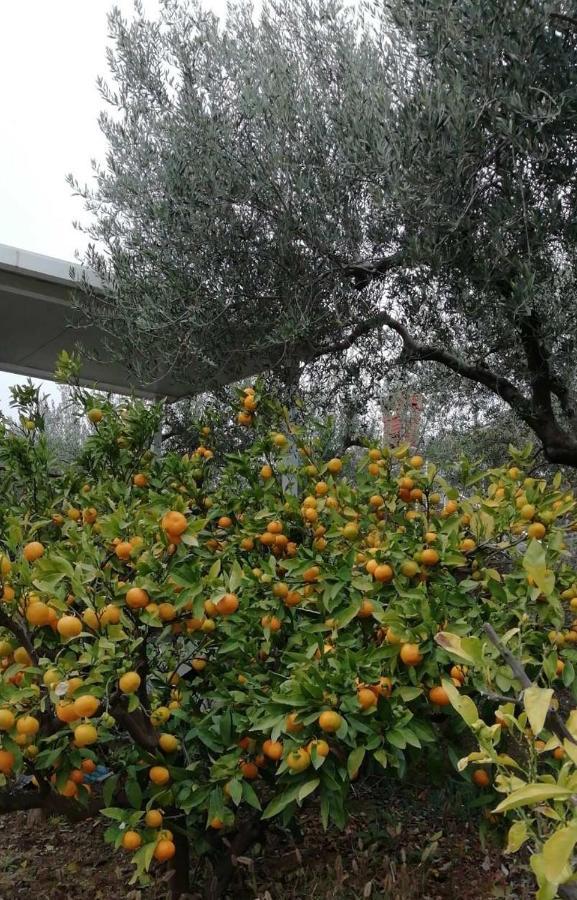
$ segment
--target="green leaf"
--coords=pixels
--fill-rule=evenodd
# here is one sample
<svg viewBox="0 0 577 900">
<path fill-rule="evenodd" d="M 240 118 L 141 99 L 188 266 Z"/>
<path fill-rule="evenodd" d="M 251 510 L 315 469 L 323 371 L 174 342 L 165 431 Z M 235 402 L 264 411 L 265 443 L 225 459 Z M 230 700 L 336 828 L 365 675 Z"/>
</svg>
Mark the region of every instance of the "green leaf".
<svg viewBox="0 0 577 900">
<path fill-rule="evenodd" d="M 538 783 L 533 783 L 525 786 L 514 791 L 507 797 L 492 811 L 496 813 L 518 808 L 522 806 L 527 806 L 536 804 L 548 800 L 561 800 L 568 799 L 574 792 L 570 789 L 556 784 Z"/>
<path fill-rule="evenodd" d="M 320 778 L 314 778 L 304 783 L 300 788 L 298 792 L 297 799 L 300 805 L 304 799 L 316 790 L 320 783 Z"/>
<path fill-rule="evenodd" d="M 258 797 L 255 791 L 251 785 L 247 781 L 243 780 L 242 785 L 242 797 L 249 805 L 258 810 L 262 808 Z"/>
<path fill-rule="evenodd" d="M 127 797 L 131 805 L 135 809 L 141 809 L 142 803 L 142 791 L 136 779 L 131 778 L 126 782 L 126 786 L 125 788 Z"/>
<path fill-rule="evenodd" d="M 452 706 L 459 714 L 469 726 L 474 724 L 479 721 L 479 713 L 474 703 L 470 697 L 466 696 L 462 696 L 452 683 L 447 680 L 443 680 L 442 684 L 448 695 Z"/>
<path fill-rule="evenodd" d="M 555 574 L 547 569 L 546 560 L 546 551 L 544 546 L 537 539 L 532 539 L 524 556 L 523 561 L 523 566 L 528 576 L 532 578 L 535 584 L 544 595 L 548 597 L 552 594 L 555 584 Z"/>
<path fill-rule="evenodd" d="M 534 735 L 537 737 L 543 729 L 553 694 L 553 690 L 548 688 L 541 688 L 536 685 L 532 686 L 524 690 L 523 694 L 524 706 Z"/>
<path fill-rule="evenodd" d="M 387 768 L 388 764 L 388 758 L 385 749 L 378 749 L 373 754 L 374 759 L 384 768 Z"/>
<path fill-rule="evenodd" d="M 302 785 L 299 783 L 276 797 L 268 804 L 263 813 L 262 818 L 265 819 L 271 818 L 284 810 L 288 805 L 296 800 Z"/>
<path fill-rule="evenodd" d="M 357 747 L 349 754 L 347 762 L 347 770 L 350 778 L 356 773 L 357 773 L 363 761 L 366 752 L 364 747 Z"/>
<path fill-rule="evenodd" d="M 457 635 L 446 632 L 440 632 L 435 635 L 435 642 L 450 655 L 462 661 L 475 665 L 481 665 L 483 661 L 483 643 L 477 638 L 462 638 Z"/>
</svg>

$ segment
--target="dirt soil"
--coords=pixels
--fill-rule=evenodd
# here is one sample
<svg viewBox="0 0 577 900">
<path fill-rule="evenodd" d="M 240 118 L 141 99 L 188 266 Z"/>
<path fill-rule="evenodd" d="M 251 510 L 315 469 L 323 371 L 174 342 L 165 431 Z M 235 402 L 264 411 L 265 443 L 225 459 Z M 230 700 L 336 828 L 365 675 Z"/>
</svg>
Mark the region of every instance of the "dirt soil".
<svg viewBox="0 0 577 900">
<path fill-rule="evenodd" d="M 272 828 L 264 845 L 255 847 L 250 857 L 240 858 L 229 897 L 238 900 L 390 900 L 482 900 L 489 898 L 528 900 L 533 894 L 525 864 L 501 854 L 496 838 L 479 839 L 479 823 L 483 817 L 472 819 L 456 798 L 433 790 L 420 790 L 407 786 L 386 797 L 378 785 L 360 788 L 353 799 L 351 820 L 344 831 L 323 833 L 314 804 L 301 816 L 302 838 L 279 828 Z M 167 897 L 166 874 L 157 869 L 153 887 L 140 888 L 128 885 L 133 870 L 126 852 L 115 852 L 102 840 L 103 825 L 95 819 L 73 826 L 59 819 L 32 821 L 23 813 L 0 818 L 0 900 L 163 900 Z M 194 899 L 201 898 L 202 867 L 193 863 Z"/>
</svg>

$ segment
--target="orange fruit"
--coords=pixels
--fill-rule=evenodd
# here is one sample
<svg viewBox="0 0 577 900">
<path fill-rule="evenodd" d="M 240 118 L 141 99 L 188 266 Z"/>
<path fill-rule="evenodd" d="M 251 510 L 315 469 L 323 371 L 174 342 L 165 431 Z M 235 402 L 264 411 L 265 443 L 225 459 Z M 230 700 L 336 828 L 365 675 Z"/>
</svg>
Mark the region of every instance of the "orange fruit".
<svg viewBox="0 0 577 900">
<path fill-rule="evenodd" d="M 320 574 L 320 568 L 317 566 L 312 566 L 306 570 L 303 574 L 303 581 L 307 583 L 313 583 L 317 581 Z"/>
<path fill-rule="evenodd" d="M 332 474 L 338 474 L 342 470 L 343 464 L 340 458 L 335 457 L 328 461 L 327 466 L 327 470 Z"/>
<path fill-rule="evenodd" d="M 357 692 L 357 698 L 360 705 L 362 709 L 368 709 L 377 704 L 377 697 L 373 691 L 369 688 L 360 688 Z"/>
<path fill-rule="evenodd" d="M 292 772 L 299 773 L 307 769 L 311 763 L 310 755 L 306 749 L 302 747 L 292 751 L 287 755 L 286 760 L 287 766 Z"/>
<path fill-rule="evenodd" d="M 45 603 L 41 601 L 37 601 L 29 604 L 26 610 L 26 616 L 27 620 L 32 626 L 39 627 L 47 625 L 50 620 L 50 607 Z"/>
<path fill-rule="evenodd" d="M 0 749 L 0 772 L 5 775 L 10 775 L 13 768 L 15 762 L 15 758 L 14 754 L 10 751 Z"/>
<path fill-rule="evenodd" d="M 103 411 L 97 407 L 90 409 L 87 413 L 87 417 L 92 424 L 97 424 L 103 419 L 104 415 Z"/>
<path fill-rule="evenodd" d="M 90 745 L 97 742 L 98 738 L 98 733 L 96 728 L 91 724 L 83 724 L 76 727 L 74 731 L 74 738 L 77 746 L 82 747 Z"/>
<path fill-rule="evenodd" d="M 164 752 L 169 753 L 175 752 L 179 746 L 179 742 L 177 738 L 173 735 L 169 733 L 162 733 L 159 738 L 159 745 Z"/>
<path fill-rule="evenodd" d="M 128 590 L 125 597 L 125 601 L 127 606 L 132 609 L 141 609 L 146 607 L 150 601 L 148 593 L 144 590 L 137 587 L 133 587 Z"/>
<path fill-rule="evenodd" d="M 91 695 L 87 694 L 81 696 L 74 701 L 74 710 L 78 717 L 90 717 L 95 715 L 99 707 L 100 703 L 99 699 Z"/>
<path fill-rule="evenodd" d="M 120 623 L 121 614 L 120 609 L 112 604 L 108 604 L 103 610 L 100 619 L 101 624 L 104 626 L 116 624 Z"/>
<path fill-rule="evenodd" d="M 328 710 L 321 713 L 318 720 L 319 726 L 322 730 L 328 733 L 334 733 L 338 731 L 341 726 L 343 721 L 342 716 L 335 711 Z"/>
<path fill-rule="evenodd" d="M 176 850 L 175 844 L 171 840 L 163 839 L 156 844 L 154 852 L 154 857 L 157 861 L 162 862 L 166 861 L 174 857 Z"/>
<path fill-rule="evenodd" d="M 152 766 L 149 771 L 149 778 L 155 785 L 164 786 L 170 781 L 170 774 L 168 769 L 163 766 Z"/>
<path fill-rule="evenodd" d="M 357 613 L 357 617 L 362 619 L 366 618 L 370 618 L 373 614 L 374 610 L 374 605 L 369 599 L 364 599 L 361 603 L 361 605 Z"/>
<path fill-rule="evenodd" d="M 148 485 L 148 477 L 143 473 L 136 473 L 133 477 L 133 483 L 136 487 L 143 488 Z"/>
<path fill-rule="evenodd" d="M 131 557 L 133 550 L 133 545 L 129 542 L 125 541 L 121 541 L 116 545 L 115 550 L 115 554 L 119 560 L 126 561 Z"/>
<path fill-rule="evenodd" d="M 188 524 L 186 517 L 181 512 L 175 511 L 168 511 L 163 517 L 161 521 L 161 528 L 171 536 L 180 536 L 186 531 Z"/>
<path fill-rule="evenodd" d="M 71 615 L 64 615 L 58 620 L 57 627 L 58 633 L 65 639 L 76 637 L 82 632 L 82 623 L 80 619 Z"/>
<path fill-rule="evenodd" d="M 239 606 L 239 602 L 235 593 L 227 593 L 217 603 L 218 613 L 224 616 L 228 616 L 236 612 Z"/>
<path fill-rule="evenodd" d="M 122 847 L 127 850 L 133 851 L 137 849 L 141 846 L 142 842 L 141 836 L 135 831 L 131 830 L 127 830 L 123 835 L 122 840 Z"/>
<path fill-rule="evenodd" d="M 175 607 L 172 603 L 168 602 L 163 602 L 158 605 L 158 615 L 162 622 L 169 622 L 175 619 L 177 615 L 177 611 Z"/>
<path fill-rule="evenodd" d="M 527 531 L 528 536 L 535 539 L 540 540 L 544 537 L 546 533 L 546 529 L 544 525 L 540 522 L 534 522 L 528 526 Z"/>
<path fill-rule="evenodd" d="M 441 686 L 435 686 L 429 690 L 429 700 L 434 704 L 441 706 L 446 706 L 450 705 L 450 700 L 448 695 L 445 689 Z"/>
<path fill-rule="evenodd" d="M 56 715 L 59 720 L 68 724 L 78 720 L 79 716 L 76 712 L 74 702 L 60 702 L 56 704 L 55 711 Z"/>
<path fill-rule="evenodd" d="M 163 816 L 160 810 L 152 809 L 146 812 L 144 821 L 147 827 L 152 828 L 160 828 L 163 823 Z"/>
<path fill-rule="evenodd" d="M 263 465 L 260 471 L 260 474 L 263 479 L 266 480 L 270 479 L 273 475 L 273 471 L 270 465 Z"/>
<path fill-rule="evenodd" d="M 86 758 L 81 761 L 80 767 L 83 773 L 90 774 L 94 772 L 96 768 L 96 764 L 91 758 Z"/>
<path fill-rule="evenodd" d="M 423 657 L 417 644 L 411 643 L 406 643 L 401 646 L 400 656 L 401 660 L 407 665 L 412 666 L 416 666 L 422 661 Z"/>
<path fill-rule="evenodd" d="M 330 752 L 330 746 L 325 740 L 321 739 L 317 739 L 310 741 L 306 748 L 307 751 L 311 756 L 313 748 L 316 749 L 317 756 L 324 757 L 328 756 Z"/>
<path fill-rule="evenodd" d="M 20 734 L 29 736 L 34 735 L 39 731 L 40 723 L 36 717 L 30 715 L 26 715 L 19 718 L 16 722 L 16 731 Z"/>
<path fill-rule="evenodd" d="M 376 567 L 372 573 L 375 580 L 382 583 L 388 583 L 393 579 L 394 575 L 393 569 L 389 565 L 385 564 L 381 564 Z"/>
<path fill-rule="evenodd" d="M 29 563 L 33 562 L 40 558 L 44 555 L 45 549 L 42 543 L 38 541 L 33 541 L 26 544 L 23 549 L 23 556 Z"/>
<path fill-rule="evenodd" d="M 490 783 L 490 778 L 487 772 L 483 769 L 476 769 L 472 775 L 472 779 L 475 785 L 479 787 L 487 787 Z"/>
<path fill-rule="evenodd" d="M 0 710 L 0 731 L 10 731 L 14 727 L 15 723 L 15 717 L 12 711 L 5 708 Z"/>
<path fill-rule="evenodd" d="M 440 558 L 438 553 L 435 549 L 431 548 L 425 548 L 421 553 L 421 560 L 422 564 L 429 566 L 434 566 L 439 562 Z"/>
<path fill-rule="evenodd" d="M 285 730 L 290 733 L 296 733 L 300 732 L 304 728 L 303 724 L 297 721 L 297 712 L 292 712 L 286 717 L 285 724 Z"/>
<path fill-rule="evenodd" d="M 131 694 L 136 692 L 140 686 L 141 682 L 141 679 L 137 672 L 133 671 L 129 671 L 120 677 L 118 684 L 120 691 L 125 694 Z"/>
<path fill-rule="evenodd" d="M 233 524 L 232 519 L 228 516 L 221 516 L 218 520 L 217 524 L 219 528 L 226 529 L 230 528 Z"/>
<path fill-rule="evenodd" d="M 283 744 L 279 741 L 273 741 L 269 739 L 263 743 L 262 748 L 263 754 L 270 759 L 276 761 L 282 758 L 283 750 Z"/>
<path fill-rule="evenodd" d="M 245 761 L 240 764 L 240 770 L 244 778 L 251 780 L 258 778 L 258 767 L 254 763 Z"/>
</svg>

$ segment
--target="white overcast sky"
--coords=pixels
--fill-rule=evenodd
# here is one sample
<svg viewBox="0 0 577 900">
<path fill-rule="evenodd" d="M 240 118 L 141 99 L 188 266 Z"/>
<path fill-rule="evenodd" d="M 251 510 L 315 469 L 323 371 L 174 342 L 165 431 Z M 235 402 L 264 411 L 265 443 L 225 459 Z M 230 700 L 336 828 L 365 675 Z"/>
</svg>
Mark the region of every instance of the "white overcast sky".
<svg viewBox="0 0 577 900">
<path fill-rule="evenodd" d="M 105 47 L 110 44 L 107 27 L 107 12 L 116 4 L 127 16 L 132 14 L 134 0 L 61 0 L 0 0 L 0 82 L 2 86 L 0 160 L 0 242 L 63 259 L 73 259 L 75 251 L 83 248 L 83 236 L 73 228 L 72 221 L 83 217 L 81 200 L 72 197 L 64 176 L 71 171 L 83 182 L 91 177 L 90 159 L 103 159 L 105 144 L 97 125 L 97 117 L 102 105 L 96 86 L 96 75 L 106 74 Z M 15 383 L 14 377 L 0 372 L 0 408 L 7 411 L 8 385 Z M 206 0 L 206 4 L 220 14 L 225 10 L 225 0 Z M 153 16 L 158 10 L 158 0 L 144 0 L 145 11 Z"/>
</svg>

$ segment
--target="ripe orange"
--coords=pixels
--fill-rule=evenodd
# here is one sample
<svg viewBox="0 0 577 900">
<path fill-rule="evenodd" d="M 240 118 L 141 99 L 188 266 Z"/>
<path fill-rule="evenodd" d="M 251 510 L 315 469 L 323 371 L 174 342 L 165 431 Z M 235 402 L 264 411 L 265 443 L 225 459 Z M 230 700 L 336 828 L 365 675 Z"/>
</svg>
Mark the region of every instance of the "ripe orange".
<svg viewBox="0 0 577 900">
<path fill-rule="evenodd" d="M 376 567 L 372 573 L 375 580 L 382 583 L 388 583 L 393 579 L 394 575 L 393 569 L 389 565 L 385 564 L 381 564 Z"/>
<path fill-rule="evenodd" d="M 186 517 L 181 512 L 175 511 L 168 511 L 163 517 L 161 521 L 161 528 L 170 536 L 180 536 L 186 531 L 188 524 Z"/>
<path fill-rule="evenodd" d="M 546 529 L 544 525 L 540 522 L 534 522 L 528 526 L 527 531 L 528 536 L 535 539 L 540 540 L 544 537 L 546 533 Z"/>
<path fill-rule="evenodd" d="M 230 528 L 233 524 L 232 519 L 228 516 L 221 516 L 218 520 L 217 524 L 219 528 L 226 529 Z"/>
<path fill-rule="evenodd" d="M 33 541 L 26 544 L 23 549 L 23 556 L 29 563 L 33 562 L 40 558 L 44 555 L 45 549 L 42 543 L 38 541 Z"/>
<path fill-rule="evenodd" d="M 325 740 L 321 739 L 314 739 L 307 745 L 306 749 L 310 756 L 315 748 L 317 756 L 324 757 L 328 756 L 330 752 L 330 746 Z"/>
<path fill-rule="evenodd" d="M 251 780 L 258 778 L 258 768 L 253 762 L 249 762 L 243 761 L 240 766 L 240 770 L 244 778 Z"/>
<path fill-rule="evenodd" d="M 377 701 L 377 697 L 375 693 L 370 688 L 366 688 L 362 687 L 357 692 L 357 698 L 360 705 L 362 709 L 368 709 L 376 705 Z"/>
<path fill-rule="evenodd" d="M 74 710 L 78 717 L 90 717 L 95 715 L 99 707 L 100 703 L 99 699 L 91 695 L 87 694 L 81 696 L 74 701 Z"/>
<path fill-rule="evenodd" d="M 374 610 L 374 605 L 369 599 L 364 599 L 361 603 L 361 605 L 357 613 L 357 617 L 362 619 L 366 618 L 370 618 L 373 614 Z"/>
<path fill-rule="evenodd" d="M 317 566 L 312 566 L 306 570 L 303 574 L 303 581 L 307 583 L 313 583 L 317 581 L 320 574 L 320 568 Z"/>
<path fill-rule="evenodd" d="M 319 726 L 322 730 L 328 733 L 334 733 L 338 731 L 342 724 L 343 720 L 341 715 L 336 712 L 331 710 L 328 710 L 321 713 L 318 720 Z"/>
<path fill-rule="evenodd" d="M 57 629 L 62 638 L 69 639 L 78 636 L 82 631 L 82 623 L 80 619 L 71 615 L 64 615 L 58 620 Z"/>
<path fill-rule="evenodd" d="M 87 417 L 92 424 L 97 424 L 103 419 L 104 415 L 103 411 L 101 409 L 94 407 L 87 412 Z"/>
<path fill-rule="evenodd" d="M 133 477 L 133 483 L 136 487 L 143 488 L 148 485 L 148 477 L 143 473 L 136 473 Z"/>
<path fill-rule="evenodd" d="M 401 570 L 402 574 L 406 577 L 413 577 L 419 572 L 419 567 L 415 560 L 407 560 L 401 564 Z"/>
<path fill-rule="evenodd" d="M 411 643 L 406 643 L 401 646 L 400 657 L 402 662 L 409 666 L 416 666 L 422 661 L 423 657 L 417 644 Z"/>
<path fill-rule="evenodd" d="M 0 749 L 0 772 L 5 775 L 10 775 L 13 768 L 15 762 L 15 758 L 14 754 L 10 751 Z"/>
<path fill-rule="evenodd" d="M 77 746 L 82 747 L 90 745 L 97 742 L 98 738 L 98 733 L 96 728 L 91 724 L 83 724 L 76 727 L 74 731 L 74 738 Z"/>
<path fill-rule="evenodd" d="M 26 617 L 28 622 L 35 627 L 41 627 L 47 625 L 50 620 L 50 607 L 45 603 L 41 601 L 37 601 L 29 604 L 26 610 Z"/>
<path fill-rule="evenodd" d="M 60 702 L 56 704 L 55 711 L 56 715 L 59 720 L 68 724 L 78 720 L 79 716 L 76 712 L 74 702 L 66 701 L 64 702 Z"/>
<path fill-rule="evenodd" d="M 130 558 L 134 549 L 132 543 L 125 541 L 120 541 L 115 548 L 115 554 L 119 560 L 125 561 Z"/>
<path fill-rule="evenodd" d="M 135 831 L 131 830 L 127 830 L 123 835 L 122 840 L 122 847 L 127 850 L 132 851 L 137 850 L 141 846 L 142 842 L 141 836 Z"/>
<path fill-rule="evenodd" d="M 297 721 L 297 712 L 293 712 L 288 714 L 285 721 L 285 730 L 290 733 L 297 733 L 303 730 L 303 724 Z"/>
<path fill-rule="evenodd" d="M 16 722 L 16 731 L 20 734 L 30 736 L 35 734 L 39 731 L 40 723 L 36 717 L 30 715 L 26 715 L 19 718 Z"/>
<path fill-rule="evenodd" d="M 167 784 L 170 780 L 170 774 L 168 769 L 163 766 L 152 766 L 149 771 L 149 779 L 156 785 L 162 786 Z"/>
<path fill-rule="evenodd" d="M 120 691 L 125 694 L 131 694 L 136 692 L 140 686 L 141 682 L 141 679 L 138 673 L 134 671 L 130 671 L 120 677 L 118 684 Z"/>
<path fill-rule="evenodd" d="M 328 461 L 327 466 L 327 470 L 332 474 L 338 474 L 342 470 L 343 464 L 340 458 L 335 457 Z"/>
<path fill-rule="evenodd" d="M 369 559 L 365 566 L 366 571 L 370 574 L 373 574 L 378 565 L 378 563 L 376 559 L 372 558 L 373 559 Z"/>
<path fill-rule="evenodd" d="M 220 615 L 228 616 L 236 612 L 239 606 L 239 602 L 235 593 L 227 593 L 217 602 L 217 609 Z"/>
<path fill-rule="evenodd" d="M 179 746 L 179 742 L 177 738 L 173 735 L 169 733 L 162 733 L 159 738 L 159 745 L 164 752 L 169 753 L 175 752 Z"/>
<path fill-rule="evenodd" d="M 311 763 L 310 755 L 306 749 L 302 747 L 292 751 L 287 755 L 286 760 L 287 766 L 292 772 L 299 773 L 307 769 Z"/>
<path fill-rule="evenodd" d="M 148 593 L 144 590 L 137 587 L 133 587 L 128 590 L 125 597 L 125 601 L 127 606 L 132 609 L 141 609 L 147 606 L 150 601 Z"/>
<path fill-rule="evenodd" d="M 433 566 L 437 564 L 440 558 L 438 553 L 435 549 L 431 548 L 425 548 L 421 553 L 421 560 L 422 564 L 429 566 Z"/>
<path fill-rule="evenodd" d="M 488 773 L 483 769 L 476 769 L 472 775 L 472 779 L 475 785 L 479 787 L 487 787 L 490 783 L 490 778 Z"/>
<path fill-rule="evenodd" d="M 16 720 L 14 715 L 12 711 L 5 708 L 0 710 L 0 731 L 10 731 L 14 726 Z"/>
<path fill-rule="evenodd" d="M 83 773 L 90 774 L 94 772 L 96 768 L 96 764 L 91 758 L 86 758 L 81 761 L 80 767 Z"/>
<path fill-rule="evenodd" d="M 145 818 L 144 820 L 147 827 L 152 828 L 160 828 L 163 823 L 163 815 L 159 810 L 155 809 L 151 809 L 145 814 Z"/>
<path fill-rule="evenodd" d="M 117 624 L 120 622 L 121 614 L 120 609 L 112 604 L 108 604 L 103 610 L 100 619 L 101 625 L 105 626 L 110 625 Z"/>
<path fill-rule="evenodd" d="M 85 779 L 85 773 L 80 769 L 72 769 L 69 775 L 70 781 L 77 785 L 83 783 Z"/>
<path fill-rule="evenodd" d="M 162 622 L 169 622 L 175 619 L 177 615 L 177 611 L 175 607 L 172 603 L 168 602 L 163 602 L 158 605 L 158 615 Z"/>
<path fill-rule="evenodd" d="M 263 743 L 262 748 L 263 754 L 270 759 L 276 761 L 282 758 L 283 750 L 283 744 L 279 741 L 273 741 L 269 739 Z"/>
<path fill-rule="evenodd" d="M 448 695 L 445 689 L 441 686 L 435 686 L 429 690 L 429 700 L 434 704 L 441 706 L 446 706 L 450 705 L 450 700 Z"/>
<path fill-rule="evenodd" d="M 176 850 L 175 844 L 171 840 L 163 839 L 156 844 L 154 852 L 154 857 L 157 861 L 162 862 L 166 861 L 174 857 Z M 212 827 L 216 827 L 213 824 Z"/>
<path fill-rule="evenodd" d="M 469 553 L 475 550 L 477 545 L 475 541 L 471 538 L 465 538 L 460 542 L 459 549 L 465 553 Z"/>
<path fill-rule="evenodd" d="M 266 480 L 270 479 L 273 475 L 273 471 L 270 465 L 263 465 L 260 471 L 260 474 L 263 479 Z"/>
</svg>

